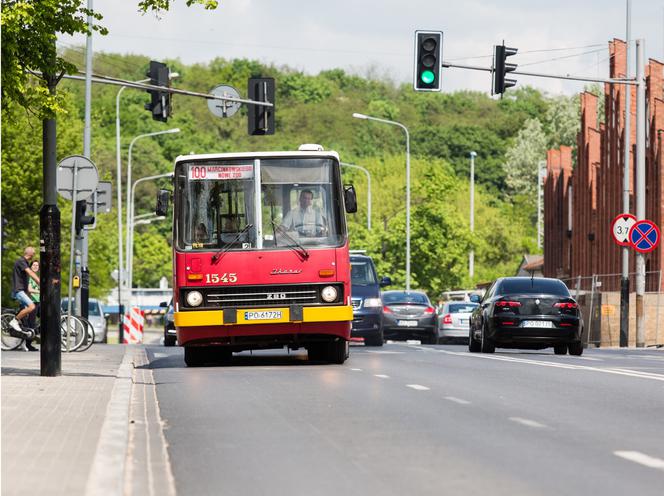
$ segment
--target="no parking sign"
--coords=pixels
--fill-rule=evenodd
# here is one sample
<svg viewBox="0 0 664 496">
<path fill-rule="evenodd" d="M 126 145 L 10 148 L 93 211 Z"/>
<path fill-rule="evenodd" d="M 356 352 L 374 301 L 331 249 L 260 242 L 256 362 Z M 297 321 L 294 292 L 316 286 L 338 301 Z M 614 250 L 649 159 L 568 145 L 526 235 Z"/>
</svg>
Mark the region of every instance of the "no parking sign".
<svg viewBox="0 0 664 496">
<path fill-rule="evenodd" d="M 653 251 L 659 244 L 661 237 L 660 231 L 657 225 L 653 222 L 649 220 L 642 220 L 635 223 L 631 228 L 629 232 L 629 241 L 632 247 L 637 251 L 641 253 L 647 253 Z"/>
</svg>

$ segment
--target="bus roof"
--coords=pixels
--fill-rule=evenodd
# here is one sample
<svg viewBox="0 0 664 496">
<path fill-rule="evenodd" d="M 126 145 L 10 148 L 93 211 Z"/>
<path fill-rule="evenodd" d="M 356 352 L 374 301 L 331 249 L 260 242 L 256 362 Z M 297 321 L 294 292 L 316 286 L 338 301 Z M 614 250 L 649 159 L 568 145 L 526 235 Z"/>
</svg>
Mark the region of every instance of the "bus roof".
<svg viewBox="0 0 664 496">
<path fill-rule="evenodd" d="M 229 153 L 194 154 L 178 156 L 175 161 L 177 163 L 182 161 L 195 160 L 235 159 L 258 158 L 285 158 L 289 157 L 310 158 L 332 158 L 338 161 L 340 160 L 337 152 L 333 151 L 269 151 L 267 152 L 251 152 Z"/>
</svg>

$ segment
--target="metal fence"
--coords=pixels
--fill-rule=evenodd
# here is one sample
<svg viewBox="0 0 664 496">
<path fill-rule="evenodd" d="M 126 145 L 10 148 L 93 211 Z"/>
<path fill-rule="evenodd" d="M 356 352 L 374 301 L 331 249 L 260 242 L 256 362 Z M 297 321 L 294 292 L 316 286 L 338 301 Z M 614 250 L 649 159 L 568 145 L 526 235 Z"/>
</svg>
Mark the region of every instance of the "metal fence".
<svg viewBox="0 0 664 496">
<path fill-rule="evenodd" d="M 620 293 L 621 273 L 616 274 L 596 274 L 589 276 L 579 276 L 574 278 L 562 279 L 580 305 L 585 324 L 583 340 L 590 346 L 618 346 L 620 341 Z M 661 290 L 662 286 L 662 271 L 648 271 L 646 275 L 646 292 L 644 296 L 645 329 L 646 333 L 645 340 L 646 346 L 664 346 L 664 325 L 660 323 L 664 316 L 664 296 Z M 630 273 L 629 330 L 629 346 L 635 346 L 636 338 L 636 296 L 634 292 L 636 273 Z"/>
</svg>

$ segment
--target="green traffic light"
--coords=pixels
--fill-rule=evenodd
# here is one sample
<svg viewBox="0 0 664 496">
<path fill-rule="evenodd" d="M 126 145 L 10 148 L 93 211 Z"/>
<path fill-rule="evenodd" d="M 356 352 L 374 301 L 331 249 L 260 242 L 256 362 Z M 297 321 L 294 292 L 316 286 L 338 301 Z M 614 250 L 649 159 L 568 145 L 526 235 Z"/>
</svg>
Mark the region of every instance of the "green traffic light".
<svg viewBox="0 0 664 496">
<path fill-rule="evenodd" d="M 435 76 L 433 72 L 429 70 L 426 70 L 422 72 L 420 77 L 422 81 L 426 84 L 430 84 L 434 82 Z"/>
</svg>

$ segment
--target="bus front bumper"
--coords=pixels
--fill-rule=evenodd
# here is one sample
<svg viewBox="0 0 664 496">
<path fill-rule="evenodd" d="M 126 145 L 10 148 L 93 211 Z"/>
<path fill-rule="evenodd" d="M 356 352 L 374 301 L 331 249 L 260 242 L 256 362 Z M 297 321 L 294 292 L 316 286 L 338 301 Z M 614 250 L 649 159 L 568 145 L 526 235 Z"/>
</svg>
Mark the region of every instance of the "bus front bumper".
<svg viewBox="0 0 664 496">
<path fill-rule="evenodd" d="M 230 326 L 262 324 L 304 323 L 327 322 L 349 322 L 353 320 L 353 313 L 352 306 L 336 306 L 300 307 L 296 306 L 275 308 L 228 309 L 222 310 L 194 310 L 174 312 L 174 320 L 176 327 L 189 327 Z"/>
</svg>

